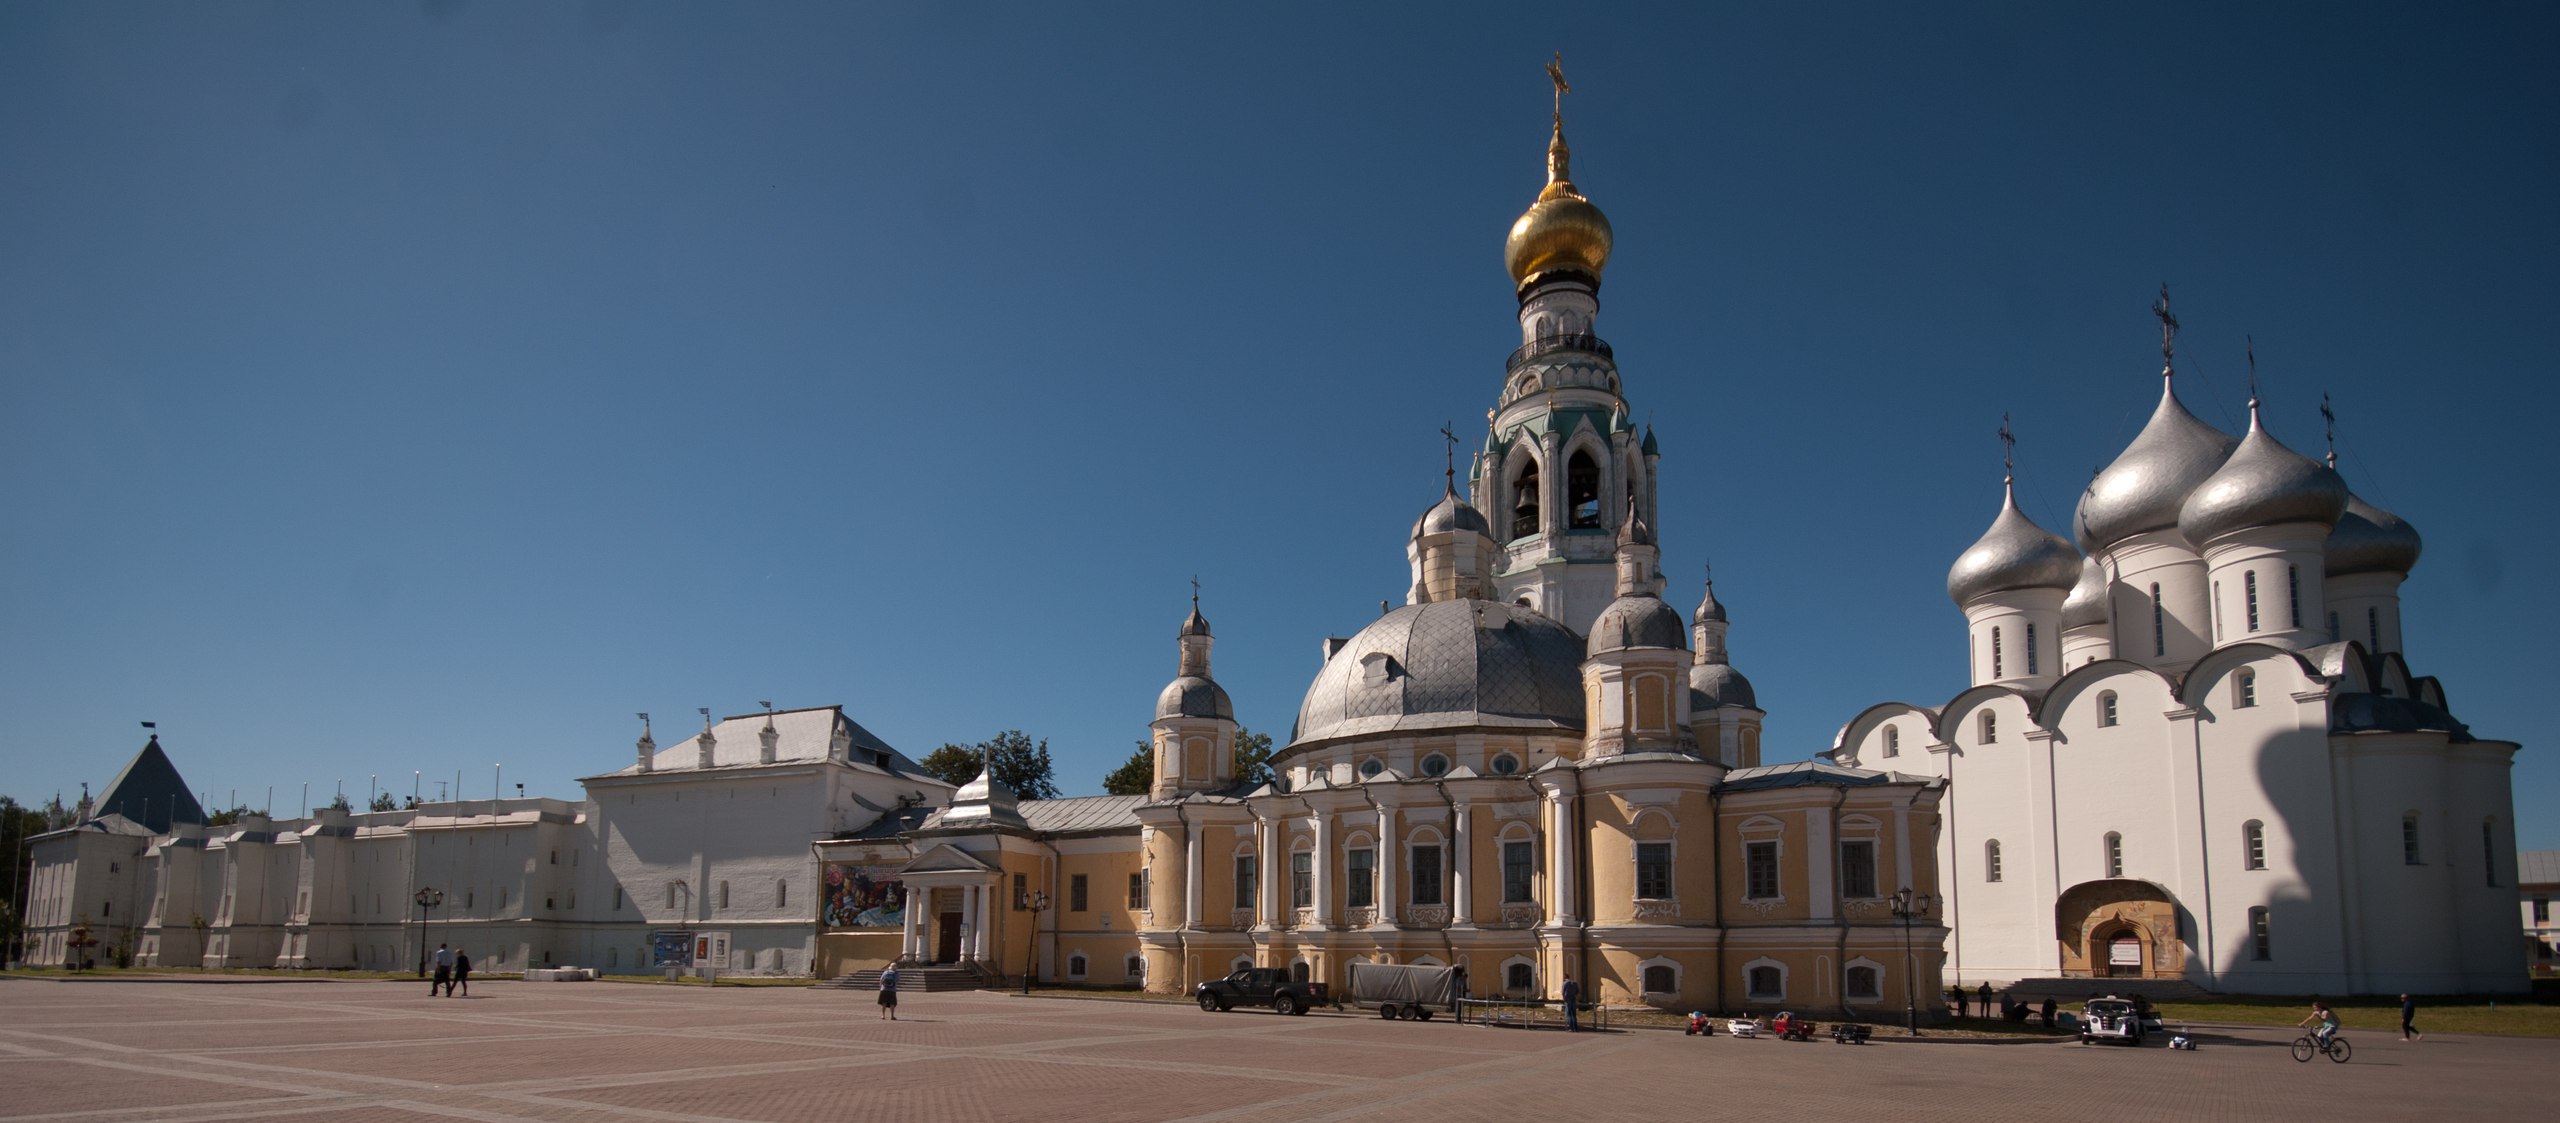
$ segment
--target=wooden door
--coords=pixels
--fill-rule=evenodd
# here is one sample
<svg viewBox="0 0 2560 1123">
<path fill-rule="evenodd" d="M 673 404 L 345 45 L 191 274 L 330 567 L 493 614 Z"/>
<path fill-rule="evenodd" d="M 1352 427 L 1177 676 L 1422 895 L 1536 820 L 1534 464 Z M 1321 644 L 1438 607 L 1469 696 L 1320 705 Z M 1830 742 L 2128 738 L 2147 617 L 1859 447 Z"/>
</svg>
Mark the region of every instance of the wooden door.
<svg viewBox="0 0 2560 1123">
<path fill-rule="evenodd" d="M 935 963 L 956 963 L 960 960 L 962 916 L 958 913 L 945 913 L 937 916 L 937 934 Z"/>
</svg>

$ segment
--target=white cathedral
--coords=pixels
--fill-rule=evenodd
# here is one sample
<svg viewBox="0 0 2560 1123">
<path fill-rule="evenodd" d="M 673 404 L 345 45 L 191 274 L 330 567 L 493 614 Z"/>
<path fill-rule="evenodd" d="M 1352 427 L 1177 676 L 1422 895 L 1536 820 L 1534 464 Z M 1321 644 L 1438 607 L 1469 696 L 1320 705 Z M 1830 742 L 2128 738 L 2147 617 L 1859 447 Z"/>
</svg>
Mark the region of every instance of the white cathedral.
<svg viewBox="0 0 2560 1123">
<path fill-rule="evenodd" d="M 1989 529 L 1949 570 L 1947 591 L 1968 622 L 1971 686 L 1942 705 L 1876 704 L 1843 726 L 1827 756 L 1838 763 L 1947 778 L 1938 853 L 1947 903 L 1949 977 L 1967 981 L 2086 975 L 2186 979 L 2216 991 L 2255 993 L 2499 993 L 2526 989 L 2514 952 L 2516 854 L 2510 774 L 2516 743 L 2476 738 L 2454 715 L 2436 678 L 2413 675 L 2403 654 L 2400 588 L 2421 553 L 2408 522 L 2352 494 L 2333 467 L 2286 448 L 2264 426 L 2253 387 L 2248 432 L 2237 440 L 2193 416 L 2175 395 L 2174 321 L 2163 294 L 2162 396 L 2146 427 L 2090 484 L 2076 508 L 2077 545 L 2033 523 L 2008 495 Z"/>
<path fill-rule="evenodd" d="M 1408 535 L 1408 602 L 1330 640 L 1267 784 L 1236 782 L 1233 705 L 1210 671 L 1211 630 L 1196 606 L 1177 632 L 1177 673 L 1150 711 L 1155 780 L 1148 794 L 1024 801 L 986 775 L 954 789 L 832 707 L 733 715 L 663 749 L 645 727 L 628 766 L 584 778 L 584 798 L 462 800 L 210 826 L 155 737 L 74 826 L 36 841 L 26 959 L 236 967 L 408 967 L 434 942 L 455 942 L 495 971 L 573 964 L 616 973 L 689 966 L 834 978 L 892 963 L 1174 992 L 1243 963 L 1339 982 L 1356 961 L 1467 966 L 1477 991 L 1553 995 L 1567 978 L 1600 1002 L 1730 1010 L 1794 1006 L 1883 1018 L 1949 983 L 2126 974 L 2239 992 L 2499 992 L 2525 987 L 2514 950 L 2510 743 L 2474 739 L 2401 658 L 2398 588 L 2419 553 L 2415 532 L 2255 426 L 2238 442 L 2190 416 L 2173 395 L 2080 504 L 2079 548 L 2031 523 L 2011 501 L 1948 578 L 1972 634 L 1972 687 L 1936 709 L 1891 702 L 1861 712 L 1815 760 L 1763 766 L 1757 696 L 1726 655 L 1727 612 L 1711 590 L 1687 618 L 1661 601 L 1657 442 L 1631 425 L 1614 353 L 1593 328 L 1614 232 L 1572 181 L 1559 111 L 1543 189 L 1505 240 L 1520 328 L 1463 495 L 1452 477 Z"/>
</svg>

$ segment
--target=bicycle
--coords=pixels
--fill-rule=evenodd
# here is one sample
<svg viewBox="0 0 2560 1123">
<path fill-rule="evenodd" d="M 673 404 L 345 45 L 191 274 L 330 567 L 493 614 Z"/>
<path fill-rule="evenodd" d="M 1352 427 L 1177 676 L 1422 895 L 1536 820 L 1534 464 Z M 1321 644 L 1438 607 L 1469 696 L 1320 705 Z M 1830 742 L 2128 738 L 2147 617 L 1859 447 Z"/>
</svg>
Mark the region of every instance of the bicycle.
<svg viewBox="0 0 2560 1123">
<path fill-rule="evenodd" d="M 2307 1034 L 2293 1041 L 2291 1048 L 2293 1059 L 2306 1064 L 2315 1054 L 2326 1054 L 2333 1063 L 2347 1063 L 2353 1051 L 2343 1037 L 2332 1034 L 2324 1044 L 2316 1035 Z"/>
</svg>

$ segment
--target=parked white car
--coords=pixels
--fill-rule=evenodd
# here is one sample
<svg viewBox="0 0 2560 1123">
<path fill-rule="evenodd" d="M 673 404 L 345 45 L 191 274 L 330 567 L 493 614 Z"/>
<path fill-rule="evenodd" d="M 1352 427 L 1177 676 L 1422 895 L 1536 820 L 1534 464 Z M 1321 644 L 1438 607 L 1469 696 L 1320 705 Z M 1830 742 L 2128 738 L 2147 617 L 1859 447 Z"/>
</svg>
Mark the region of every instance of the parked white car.
<svg viewBox="0 0 2560 1123">
<path fill-rule="evenodd" d="M 2103 1040 L 2139 1046 L 2145 1032 L 2144 1019 L 2132 1001 L 2113 996 L 2089 999 L 2084 1005 L 2078 1037 L 2083 1045 Z"/>
</svg>

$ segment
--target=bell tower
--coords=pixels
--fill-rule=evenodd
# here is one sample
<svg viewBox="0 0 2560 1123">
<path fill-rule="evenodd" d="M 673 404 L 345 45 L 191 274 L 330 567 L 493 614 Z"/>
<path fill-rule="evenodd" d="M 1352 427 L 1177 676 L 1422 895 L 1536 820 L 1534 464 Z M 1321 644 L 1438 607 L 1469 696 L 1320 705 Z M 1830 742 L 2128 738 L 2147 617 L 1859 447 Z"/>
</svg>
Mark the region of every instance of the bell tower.
<svg viewBox="0 0 2560 1123">
<path fill-rule="evenodd" d="M 1180 649 L 1178 676 L 1161 692 L 1150 739 L 1155 772 L 1148 796 L 1153 801 L 1171 800 L 1190 792 L 1223 790 L 1234 783 L 1234 741 L 1237 727 L 1229 694 L 1211 678 L 1210 655 L 1213 639 L 1209 625 L 1198 609 L 1198 586 L 1195 579 L 1192 607 L 1177 636 Z"/>
<path fill-rule="evenodd" d="M 1499 551 L 1491 584 L 1495 600 L 1521 604 L 1587 635 L 1599 612 L 1618 596 L 1616 537 L 1630 510 L 1650 523 L 1656 514 L 1654 441 L 1631 425 L 1611 347 L 1596 332 L 1597 296 L 1614 237 L 1604 213 L 1580 193 L 1570 177 L 1570 150 L 1563 130 L 1560 100 L 1568 91 L 1559 60 L 1548 67 L 1557 97 L 1548 154 L 1548 181 L 1506 239 L 1505 258 L 1519 301 L 1520 346 L 1511 354 L 1471 485 L 1473 505 L 1487 516 Z M 1645 591 L 1660 594 L 1658 576 Z"/>
</svg>

